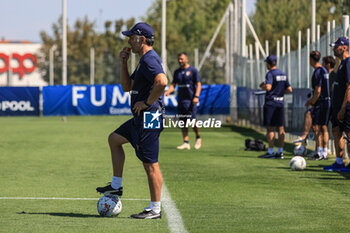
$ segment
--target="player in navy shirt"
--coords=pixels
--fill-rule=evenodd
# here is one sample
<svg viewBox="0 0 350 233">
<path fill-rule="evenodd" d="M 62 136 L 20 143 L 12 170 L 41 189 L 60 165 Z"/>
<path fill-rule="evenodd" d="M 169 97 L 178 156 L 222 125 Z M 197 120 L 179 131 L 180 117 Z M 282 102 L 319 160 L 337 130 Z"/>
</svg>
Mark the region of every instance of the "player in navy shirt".
<svg viewBox="0 0 350 233">
<path fill-rule="evenodd" d="M 292 93 L 292 88 L 289 83 L 287 75 L 283 72 L 277 68 L 277 58 L 273 55 L 269 55 L 265 60 L 266 66 L 269 71 L 266 75 L 266 79 L 265 82 L 261 83 L 260 86 L 263 90 L 266 90 L 265 102 L 264 107 L 264 124 L 267 129 L 268 153 L 262 157 L 264 158 L 272 158 L 283 159 L 283 150 L 285 134 L 284 127 L 284 93 Z M 278 132 L 278 150 L 276 154 L 274 154 L 274 149 L 275 127 Z"/>
<path fill-rule="evenodd" d="M 138 23 L 129 31 L 121 32 L 129 38 L 128 42 L 132 48 L 125 47 L 120 54 L 122 66 L 121 75 L 121 83 L 123 91 L 130 91 L 131 97 L 131 109 L 134 117 L 126 122 L 109 135 L 108 139 L 111 152 L 113 169 L 113 177 L 110 185 L 103 187 L 99 187 L 95 190 L 106 195 L 122 195 L 122 176 L 125 158 L 125 153 L 121 144 L 130 143 L 134 148 L 137 156 L 143 163 L 148 178 L 151 200 L 150 205 L 142 213 L 131 215 L 132 218 L 143 219 L 156 219 L 161 218 L 160 195 L 161 197 L 162 177 L 158 163 L 159 141 L 159 137 L 162 127 L 158 129 L 143 129 L 143 116 L 145 111 L 154 111 L 153 117 L 157 118 L 162 116 L 162 101 L 161 96 L 167 84 L 167 79 L 161 65 L 161 60 L 153 49 L 154 37 L 154 31 L 152 27 L 145 23 Z M 127 64 L 130 54 L 130 49 L 134 53 L 139 54 L 141 58 L 139 64 L 133 74 L 129 76 Z"/>
<path fill-rule="evenodd" d="M 349 42 L 347 38 L 343 37 L 339 37 L 336 42 L 335 42 L 330 45 L 333 49 L 334 54 L 337 58 L 341 59 L 341 63 L 337 71 L 336 77 L 334 82 L 334 86 L 332 100 L 332 113 L 331 117 L 332 127 L 332 132 L 334 137 L 334 141 L 336 152 L 336 162 L 329 166 L 324 167 L 324 170 L 333 171 L 343 171 L 350 172 L 350 165 L 344 166 L 343 162 L 344 146 L 344 142 L 343 133 L 344 131 L 349 139 L 350 135 L 350 63 L 349 46 Z M 348 152 L 350 156 L 350 148 L 348 144 Z"/>
<path fill-rule="evenodd" d="M 317 146 L 317 152 L 311 159 L 321 160 L 322 159 L 327 159 L 328 153 L 328 141 L 329 137 L 328 130 L 328 124 L 329 120 L 331 103 L 330 90 L 329 78 L 327 69 L 320 64 L 321 55 L 319 51 L 312 51 L 310 54 L 310 64 L 314 69 L 312 77 L 312 82 L 313 96 L 306 102 L 305 106 L 307 107 L 312 106 L 312 119 L 313 129 L 315 132 L 315 139 Z"/>
<path fill-rule="evenodd" d="M 187 53 L 183 52 L 178 55 L 178 62 L 181 67 L 174 72 L 173 81 L 168 90 L 164 94 L 167 96 L 175 90 L 175 86 L 178 85 L 178 113 L 180 116 L 180 120 L 186 121 L 188 119 L 196 119 L 197 105 L 199 101 L 199 97 L 201 90 L 201 86 L 200 77 L 197 69 L 189 65 L 188 60 Z M 183 126 L 182 132 L 184 143 L 176 148 L 179 149 L 190 149 L 189 139 L 188 134 L 188 128 Z M 201 140 L 199 130 L 195 125 L 193 129 L 196 135 L 195 149 L 199 149 L 201 146 Z"/>
</svg>

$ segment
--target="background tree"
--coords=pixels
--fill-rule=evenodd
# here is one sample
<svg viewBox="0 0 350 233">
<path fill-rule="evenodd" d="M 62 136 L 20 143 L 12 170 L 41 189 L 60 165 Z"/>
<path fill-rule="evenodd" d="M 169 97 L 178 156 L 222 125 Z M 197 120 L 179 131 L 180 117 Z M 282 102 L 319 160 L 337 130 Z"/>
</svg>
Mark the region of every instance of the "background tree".
<svg viewBox="0 0 350 233">
<path fill-rule="evenodd" d="M 252 18 L 254 27 L 262 43 L 266 40 L 269 40 L 271 54 L 276 52 L 276 41 L 281 39 L 283 35 L 290 35 L 291 39 L 291 49 L 296 51 L 298 40 L 298 31 L 302 30 L 302 44 L 306 44 L 306 30 L 311 27 L 312 2 L 309 0 L 295 0 L 291 1 L 287 0 L 257 0 L 256 5 L 256 11 Z M 318 0 L 316 6 L 316 24 L 320 24 L 321 30 L 321 36 L 327 32 L 327 21 L 337 20 L 336 21 L 337 26 L 342 23 L 342 15 L 346 12 L 350 12 L 350 1 L 336 0 L 330 1 L 322 0 Z M 248 42 L 253 43 L 253 39 L 249 38 Z"/>
<path fill-rule="evenodd" d="M 120 69 L 119 52 L 127 43 L 127 39 L 120 34 L 122 30 L 131 28 L 136 22 L 135 18 L 105 22 L 105 31 L 101 33 L 95 32 L 95 22 L 90 22 L 86 16 L 83 20 L 77 20 L 72 28 L 68 27 L 67 33 L 68 55 L 68 83 L 90 83 L 90 48 L 95 47 L 95 83 L 120 83 Z M 228 5 L 231 0 L 172 0 L 167 2 L 167 57 L 168 65 L 171 75 L 178 67 L 177 54 L 184 51 L 189 55 L 190 65 L 194 65 L 194 49 L 199 48 L 199 58 L 202 57 Z M 250 18 L 262 44 L 267 39 L 270 43 L 270 52 L 275 54 L 276 41 L 284 35 L 290 35 L 292 50 L 297 49 L 297 42 L 298 30 L 302 31 L 304 45 L 306 40 L 306 29 L 311 26 L 311 0 L 256 0 L 256 11 Z M 215 41 L 210 56 L 204 64 L 200 72 L 203 83 L 225 83 L 224 57 L 225 53 L 225 27 L 223 27 Z M 55 57 L 55 84 L 61 84 L 61 49 L 62 40 L 61 35 L 62 28 L 61 20 L 52 26 L 53 32 L 52 36 L 45 32 L 40 32 L 43 43 L 42 52 L 45 56 L 40 60 L 39 67 L 43 74 L 45 80 L 49 80 L 48 65 L 49 50 L 55 43 L 58 47 Z M 335 19 L 338 25 L 341 24 L 343 14 L 350 11 L 350 1 L 340 0 L 317 0 L 317 16 L 316 23 L 321 25 L 321 35 L 326 32 L 327 21 Z M 161 16 L 162 0 L 154 0 L 152 6 L 148 9 L 147 14 L 142 20 L 147 22 L 155 29 L 155 49 L 160 56 L 161 48 Z M 254 43 L 254 39 L 248 33 L 248 43 Z"/>
<path fill-rule="evenodd" d="M 90 22 L 86 16 L 83 20 L 78 19 L 75 23 L 73 28 L 67 27 L 67 68 L 68 84 L 90 84 L 90 49 L 95 48 L 95 83 L 119 83 L 120 67 L 119 53 L 123 47 L 127 45 L 125 39 L 121 37 L 121 31 L 123 27 L 131 27 L 135 22 L 134 17 L 125 22 L 121 19 L 114 22 L 108 21 L 105 22 L 105 32 L 100 34 L 95 31 L 95 22 Z M 62 40 L 61 36 L 62 26 L 60 19 L 58 23 L 52 24 L 53 34 L 51 37 L 47 32 L 41 32 L 41 36 L 43 43 L 41 50 L 42 56 L 38 65 L 43 74 L 44 80 L 49 81 L 49 51 L 53 44 L 57 46 L 55 57 L 54 84 L 62 84 Z"/>
<path fill-rule="evenodd" d="M 171 72 L 178 68 L 177 58 L 177 54 L 184 51 L 188 54 L 191 65 L 194 65 L 194 49 L 199 48 L 199 58 L 203 55 L 230 1 L 231 0 L 177 0 L 167 2 L 167 26 L 166 30 L 167 38 L 167 56 L 168 66 Z M 224 83 L 224 68 L 217 63 L 213 57 L 217 57 L 219 51 L 213 48 L 225 48 L 225 36 L 223 27 L 213 46 L 212 52 L 212 58 L 207 59 L 200 73 L 203 83 Z M 150 8 L 145 19 L 155 30 L 156 42 L 154 46 L 155 50 L 160 54 L 161 40 L 161 14 L 162 0 L 156 0 Z"/>
</svg>

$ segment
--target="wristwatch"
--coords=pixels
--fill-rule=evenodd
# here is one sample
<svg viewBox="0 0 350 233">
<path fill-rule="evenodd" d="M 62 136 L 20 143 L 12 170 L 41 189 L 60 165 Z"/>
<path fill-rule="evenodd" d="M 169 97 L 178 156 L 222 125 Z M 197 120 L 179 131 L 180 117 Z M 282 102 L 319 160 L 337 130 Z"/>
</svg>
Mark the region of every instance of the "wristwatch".
<svg viewBox="0 0 350 233">
<path fill-rule="evenodd" d="M 148 107 L 152 106 L 150 105 L 152 104 L 148 104 L 146 99 L 144 102 L 144 104 Z"/>
</svg>

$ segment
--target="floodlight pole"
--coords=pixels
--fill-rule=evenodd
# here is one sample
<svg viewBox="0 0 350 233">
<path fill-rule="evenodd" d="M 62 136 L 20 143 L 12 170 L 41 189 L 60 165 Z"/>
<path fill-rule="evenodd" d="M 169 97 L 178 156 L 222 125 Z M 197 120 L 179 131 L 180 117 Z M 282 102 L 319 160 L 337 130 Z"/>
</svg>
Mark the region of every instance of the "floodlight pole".
<svg viewBox="0 0 350 233">
<path fill-rule="evenodd" d="M 301 58 L 302 60 L 301 55 L 301 51 L 302 35 L 300 29 L 298 32 L 298 87 L 301 88 Z"/>
<path fill-rule="evenodd" d="M 167 61 L 166 44 L 166 0 L 162 0 L 162 17 L 161 34 L 161 54 L 164 72 L 167 73 Z"/>
<path fill-rule="evenodd" d="M 194 60 L 195 68 L 198 69 L 199 63 L 198 59 L 199 61 L 199 52 L 198 48 L 195 48 L 194 51 Z"/>
<path fill-rule="evenodd" d="M 316 35 L 316 0 L 312 0 L 312 15 L 311 32 L 311 46 L 312 44 L 311 50 L 314 50 L 315 49 Z"/>
<path fill-rule="evenodd" d="M 64 86 L 67 85 L 67 15 L 67 0 L 62 0 L 62 43 L 62 83 Z M 65 116 L 62 117 L 63 122 L 65 122 L 67 121 L 67 117 Z"/>
<path fill-rule="evenodd" d="M 347 33 L 349 29 L 349 16 L 347 15 L 343 15 L 343 19 L 342 17 L 343 23 L 342 22 L 343 28 L 343 36 L 346 37 L 349 35 Z"/>
<path fill-rule="evenodd" d="M 308 27 L 307 32 L 307 43 L 306 41 L 307 47 L 307 52 L 306 60 L 307 66 L 306 64 L 307 69 L 306 67 L 307 73 L 307 88 L 311 87 L 310 86 L 310 61 L 309 57 L 310 51 L 310 30 Z"/>
<path fill-rule="evenodd" d="M 246 16 L 245 18 L 246 10 L 246 0 L 242 0 L 241 4 L 241 55 L 242 57 L 246 57 L 248 55 L 245 53 L 246 43 Z"/>
<path fill-rule="evenodd" d="M 66 17 L 67 11 L 67 0 L 62 0 L 62 29 L 63 33 L 62 38 L 62 83 L 63 85 L 67 85 L 67 15 Z"/>
<path fill-rule="evenodd" d="M 90 84 L 93 85 L 95 84 L 95 50 L 92 46 L 92 48 L 90 48 Z"/>
<path fill-rule="evenodd" d="M 343 35 L 344 37 L 348 37 L 350 35 L 349 24 L 349 16 L 347 15 L 343 15 L 343 25 L 342 23 L 343 27 Z"/>
<path fill-rule="evenodd" d="M 329 20 L 327 23 L 327 45 L 329 45 L 331 42 L 331 25 Z M 331 51 L 330 47 L 331 48 L 332 47 L 328 46 L 327 47 L 327 55 L 330 55 Z"/>
<path fill-rule="evenodd" d="M 54 45 L 49 49 L 49 83 L 50 85 L 54 85 L 54 52 L 56 51 L 57 47 L 58 46 Z"/>
</svg>

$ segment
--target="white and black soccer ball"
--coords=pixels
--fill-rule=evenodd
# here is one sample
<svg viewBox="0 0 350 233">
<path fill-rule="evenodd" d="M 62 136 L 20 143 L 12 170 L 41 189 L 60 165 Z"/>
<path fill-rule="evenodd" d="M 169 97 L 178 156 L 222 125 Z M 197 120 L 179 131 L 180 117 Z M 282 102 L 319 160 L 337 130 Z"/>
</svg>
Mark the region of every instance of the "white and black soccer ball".
<svg viewBox="0 0 350 233">
<path fill-rule="evenodd" d="M 104 217 L 108 217 L 117 216 L 121 213 L 122 209 L 122 204 L 120 200 L 117 196 L 102 196 L 97 203 L 97 209 L 100 216 Z"/>
<path fill-rule="evenodd" d="M 305 169 L 306 167 L 306 162 L 304 158 L 300 156 L 296 156 L 292 158 L 290 162 L 290 166 L 291 170 L 296 171 L 301 171 Z"/>
<path fill-rule="evenodd" d="M 299 156 L 305 156 L 307 152 L 307 150 L 304 145 L 300 144 L 302 145 L 299 145 L 295 146 L 293 151 L 294 153 L 294 155 Z"/>
</svg>

